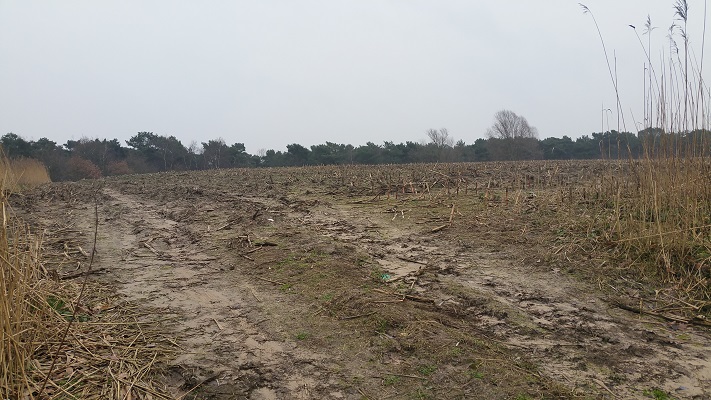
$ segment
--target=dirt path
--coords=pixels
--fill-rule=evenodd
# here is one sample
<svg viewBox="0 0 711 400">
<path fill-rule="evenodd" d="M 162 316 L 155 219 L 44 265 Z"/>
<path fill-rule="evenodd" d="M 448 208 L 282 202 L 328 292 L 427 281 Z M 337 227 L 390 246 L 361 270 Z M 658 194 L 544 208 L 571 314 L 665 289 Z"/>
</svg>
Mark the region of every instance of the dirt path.
<svg viewBox="0 0 711 400">
<path fill-rule="evenodd" d="M 295 196 L 282 189 L 261 194 L 257 185 L 245 196 L 229 186 L 229 177 L 210 175 L 198 186 L 188 175 L 166 179 L 159 176 L 138 176 L 125 181 L 107 182 L 100 192 L 97 268 L 107 272 L 94 278 L 111 286 L 128 299 L 146 305 L 146 319 L 165 330 L 166 336 L 178 338 L 179 354 L 166 369 L 166 383 L 176 397 L 225 399 L 406 398 L 646 398 L 645 392 L 658 388 L 680 399 L 711 399 L 711 341 L 707 330 L 645 318 L 610 306 L 606 291 L 578 279 L 573 273 L 521 262 L 522 247 L 479 236 L 466 224 L 434 234 L 421 218 L 413 218 L 386 202 L 359 204 L 353 201 L 322 196 Z M 90 192 L 88 184 L 67 185 L 31 210 L 46 227 L 70 215 L 85 232 L 93 231 L 93 207 L 75 199 Z M 387 291 L 407 291 L 411 298 L 386 296 Z M 633 297 L 634 285 L 624 292 Z"/>
<path fill-rule="evenodd" d="M 165 217 L 166 211 L 150 200 L 140 199 L 106 187 L 100 213 L 106 216 L 100 224 L 97 247 L 100 254 L 96 268 L 105 268 L 108 272 L 101 279 L 116 286 L 121 294 L 161 313 L 157 318 L 165 327 L 170 336 L 180 338 L 180 355 L 172 362 L 170 383 L 177 398 L 191 389 L 209 384 L 209 397 L 225 398 L 276 399 L 345 398 L 337 378 L 332 378 L 332 366 L 327 356 L 309 351 L 296 343 L 279 338 L 279 333 L 264 328 L 270 319 L 265 303 L 275 304 L 282 301 L 241 279 L 234 266 L 206 252 L 206 243 L 190 227 Z M 83 214 L 85 226 L 89 229 L 92 218 L 92 209 Z M 204 387 L 200 387 L 197 393 L 205 393 Z"/>
</svg>

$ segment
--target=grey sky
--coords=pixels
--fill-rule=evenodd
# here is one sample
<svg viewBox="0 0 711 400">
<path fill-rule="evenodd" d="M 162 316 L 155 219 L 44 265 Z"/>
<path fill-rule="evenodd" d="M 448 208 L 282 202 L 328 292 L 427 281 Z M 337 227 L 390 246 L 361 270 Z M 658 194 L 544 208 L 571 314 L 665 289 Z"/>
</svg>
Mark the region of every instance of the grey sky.
<svg viewBox="0 0 711 400">
<path fill-rule="evenodd" d="M 469 143 L 485 135 L 496 111 L 506 108 L 526 117 L 542 137 L 567 135 L 573 137 L 601 130 L 602 107 L 615 109 L 614 93 L 593 20 L 582 12 L 577 1 L 555 0 L 452 1 L 448 0 L 328 0 L 180 1 L 172 0 L 70 1 L 0 0 L 0 135 L 11 131 L 28 139 L 50 138 L 60 143 L 84 137 L 127 139 L 140 130 L 178 137 L 186 145 L 222 136 L 227 143 L 243 142 L 254 155 L 260 148 L 282 150 L 291 142 L 309 146 L 327 141 L 355 144 L 425 140 L 427 128 L 447 128 L 454 137 Z M 662 49 L 667 49 L 667 29 L 674 20 L 673 0 L 583 0 L 595 14 L 611 56 L 616 51 L 622 104 L 627 114 L 627 130 L 634 130 L 630 110 L 638 122 L 642 122 L 644 54 L 629 24 L 635 24 L 641 36 L 647 13 L 658 28 L 653 34 L 653 57 L 659 60 Z M 690 41 L 700 56 L 704 1 L 690 0 Z"/>
</svg>

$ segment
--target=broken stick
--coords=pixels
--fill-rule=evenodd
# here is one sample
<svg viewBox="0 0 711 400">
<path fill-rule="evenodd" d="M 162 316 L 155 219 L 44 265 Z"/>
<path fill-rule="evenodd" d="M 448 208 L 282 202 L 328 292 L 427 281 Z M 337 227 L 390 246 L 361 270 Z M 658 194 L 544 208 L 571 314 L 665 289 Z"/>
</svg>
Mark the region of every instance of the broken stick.
<svg viewBox="0 0 711 400">
<path fill-rule="evenodd" d="M 440 231 L 448 227 L 450 225 L 443 225 L 436 227 L 431 230 L 432 233 L 435 233 Z"/>
</svg>

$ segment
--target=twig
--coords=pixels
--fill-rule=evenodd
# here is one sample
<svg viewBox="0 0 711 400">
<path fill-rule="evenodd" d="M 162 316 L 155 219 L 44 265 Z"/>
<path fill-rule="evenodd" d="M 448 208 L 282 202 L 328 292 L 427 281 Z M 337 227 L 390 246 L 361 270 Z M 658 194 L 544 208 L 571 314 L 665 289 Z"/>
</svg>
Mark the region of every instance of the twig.
<svg viewBox="0 0 711 400">
<path fill-rule="evenodd" d="M 144 391 L 145 392 L 157 397 L 168 400 L 174 398 L 155 391 L 143 385 L 134 382 L 130 382 L 126 380 L 119 376 L 112 376 L 112 378 L 114 378 L 118 381 L 120 381 L 127 384 L 131 384 L 132 386 Z"/>
<path fill-rule="evenodd" d="M 591 380 L 600 386 L 608 392 L 615 398 L 619 398 L 618 397 L 605 383 L 598 379 L 594 378 Z"/>
<path fill-rule="evenodd" d="M 145 247 L 155 254 L 156 256 L 160 256 L 160 254 L 147 242 L 143 242 L 144 247 Z"/>
<path fill-rule="evenodd" d="M 383 375 L 387 375 L 401 377 L 416 379 L 422 380 L 426 380 L 429 378 L 414 375 L 400 374 L 383 372 Z M 382 376 L 373 376 L 376 378 L 382 378 Z"/>
<path fill-rule="evenodd" d="M 632 238 L 620 239 L 612 242 L 618 243 L 637 240 L 649 238 L 654 237 L 660 237 L 665 235 L 674 234 L 691 230 L 699 230 L 711 227 L 711 224 L 704 225 L 688 228 L 670 231 L 657 233 L 656 234 L 634 237 Z"/>
<path fill-rule="evenodd" d="M 259 250 L 263 247 L 261 246 L 255 248 L 250 250 L 243 253 L 241 254 L 250 254 Z"/>
<path fill-rule="evenodd" d="M 187 396 L 189 394 L 194 391 L 199 387 L 211 382 L 215 380 L 219 377 L 219 374 L 214 374 L 203 380 L 197 384 L 185 393 L 177 398 L 176 400 L 181 400 Z"/>
<path fill-rule="evenodd" d="M 389 339 L 394 340 L 396 339 L 392 336 L 384 333 L 383 332 L 375 331 L 379 336 L 382 336 Z"/>
<path fill-rule="evenodd" d="M 311 315 L 313 316 L 317 316 L 322 313 L 322 312 L 327 311 L 323 306 L 319 306 L 319 308 L 316 312 Z"/>
<path fill-rule="evenodd" d="M 79 273 L 67 275 L 60 276 L 60 280 L 68 280 L 87 275 L 92 274 L 98 273 L 107 270 L 104 268 L 98 268 L 98 269 L 91 271 L 84 271 Z"/>
<path fill-rule="evenodd" d="M 215 231 L 219 231 L 221 230 L 230 228 L 232 225 L 232 223 L 230 222 L 226 224 L 215 229 Z"/>
<path fill-rule="evenodd" d="M 278 244 L 274 242 L 266 241 L 255 241 L 250 243 L 253 245 L 260 246 L 278 246 Z"/>
<path fill-rule="evenodd" d="M 255 292 L 251 287 L 250 290 L 255 299 L 259 302 L 261 302 L 261 301 L 257 296 Z"/>
<path fill-rule="evenodd" d="M 435 233 L 440 231 L 448 227 L 450 225 L 443 225 L 436 227 L 432 229 L 431 228 L 431 233 Z"/>
<path fill-rule="evenodd" d="M 378 289 L 373 289 L 373 291 L 393 296 L 403 297 L 410 300 L 426 303 L 432 303 L 435 302 L 431 299 L 426 298 L 417 296 L 404 294 L 389 292 L 384 290 Z"/>
<path fill-rule="evenodd" d="M 611 303 L 617 307 L 635 313 L 644 314 L 660 318 L 668 321 L 677 322 L 702 326 L 707 327 L 711 327 L 711 323 L 702 319 L 697 318 L 691 319 L 683 318 L 678 316 L 674 316 L 666 315 L 659 313 L 642 309 L 643 308 L 628 305 L 618 301 Z"/>
<path fill-rule="evenodd" d="M 341 317 L 340 320 L 348 320 L 355 319 L 372 315 L 376 313 L 377 312 L 372 312 L 368 313 L 351 316 Z"/>
<path fill-rule="evenodd" d="M 286 284 L 279 282 L 265 278 L 259 277 L 256 278 L 273 284 L 279 285 L 281 286 Z"/>
<path fill-rule="evenodd" d="M 367 396 L 361 388 L 358 388 L 358 392 L 367 400 L 371 399 L 369 398 L 371 397 Z"/>
<path fill-rule="evenodd" d="M 426 262 L 419 261 L 408 258 L 407 257 L 397 256 L 397 258 L 403 261 L 409 262 L 422 265 L 428 265 L 428 263 Z"/>
<path fill-rule="evenodd" d="M 85 256 L 85 257 L 89 257 L 89 254 L 84 250 L 83 250 L 81 246 L 77 246 L 77 248 L 81 254 Z"/>
</svg>

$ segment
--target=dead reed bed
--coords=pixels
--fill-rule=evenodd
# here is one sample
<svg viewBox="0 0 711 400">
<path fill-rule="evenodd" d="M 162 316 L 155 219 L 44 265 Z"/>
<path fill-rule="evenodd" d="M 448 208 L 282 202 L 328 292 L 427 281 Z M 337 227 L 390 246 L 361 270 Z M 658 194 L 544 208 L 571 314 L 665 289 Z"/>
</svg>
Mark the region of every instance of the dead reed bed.
<svg viewBox="0 0 711 400">
<path fill-rule="evenodd" d="M 173 399 L 164 386 L 157 383 L 156 367 L 172 355 L 176 348 L 171 339 L 162 336 L 157 328 L 166 323 L 146 314 L 146 310 L 122 301 L 117 295 L 97 284 L 83 281 L 87 274 L 60 275 L 54 266 L 62 263 L 75 265 L 79 271 L 87 271 L 88 253 L 74 244 L 86 239 L 70 225 L 51 229 L 42 234 L 35 233 L 8 210 L 4 189 L 0 195 L 0 208 L 3 224 L 0 228 L 0 399 Z"/>
<path fill-rule="evenodd" d="M 676 311 L 703 320 L 711 316 L 711 155 L 711 135 L 708 130 L 711 108 L 708 96 L 709 90 L 703 76 L 703 49 L 699 52 L 700 58 L 695 57 L 690 45 L 687 27 L 690 8 L 687 0 L 676 0 L 673 5 L 674 23 L 668 30 L 667 43 L 659 47 L 661 56 L 653 54 L 652 34 L 656 28 L 648 16 L 644 34 L 649 36 L 646 44 L 639 40 L 645 55 L 645 129 L 637 133 L 644 144 L 644 156 L 637 160 L 616 160 L 601 182 L 605 198 L 601 205 L 596 227 L 620 257 L 643 274 L 664 282 L 665 286 L 656 291 L 655 303 L 663 299 L 667 309 L 670 302 Z M 617 109 L 624 124 L 624 115 L 615 77 L 610 73 L 617 100 Z M 593 14 L 589 8 L 582 6 L 585 13 Z M 609 67 L 610 63 L 605 50 L 605 58 Z M 600 38 L 605 49 L 605 44 L 601 33 Z M 595 27 L 600 31 L 594 16 Z"/>
<path fill-rule="evenodd" d="M 28 158 L 21 158 L 8 160 L 3 154 L 0 161 L 0 176 L 3 177 L 5 190 L 16 192 L 26 189 L 33 188 L 42 184 L 51 182 L 50 176 L 46 167 L 43 163 L 37 160 Z"/>
</svg>

